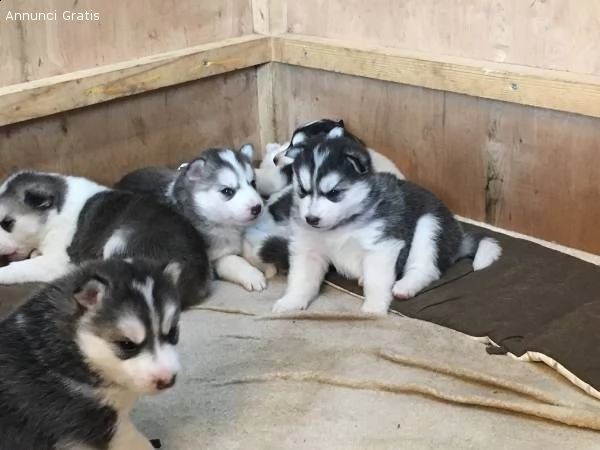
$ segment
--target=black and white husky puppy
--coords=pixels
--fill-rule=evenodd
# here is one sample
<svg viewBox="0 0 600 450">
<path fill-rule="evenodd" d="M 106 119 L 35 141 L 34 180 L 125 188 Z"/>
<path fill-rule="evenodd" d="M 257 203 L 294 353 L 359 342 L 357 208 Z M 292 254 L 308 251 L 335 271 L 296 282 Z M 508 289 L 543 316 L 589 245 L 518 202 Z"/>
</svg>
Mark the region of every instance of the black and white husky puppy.
<svg viewBox="0 0 600 450">
<path fill-rule="evenodd" d="M 0 450 L 128 449 L 133 450 L 148 450 L 153 447 L 131 422 L 129 412 L 138 396 L 160 393 L 173 386 L 180 367 L 176 350 L 179 331 L 180 301 L 176 287 L 182 269 L 177 263 L 159 264 L 145 260 L 111 260 L 88 263 L 45 287 L 0 324 L 0 365 L 2 372 L 0 379 Z"/>
<path fill-rule="evenodd" d="M 242 237 L 244 228 L 252 223 L 262 211 L 263 202 L 255 187 L 255 174 L 252 165 L 253 149 L 251 145 L 245 145 L 239 151 L 223 148 L 210 148 L 196 158 L 174 170 L 163 168 L 146 168 L 137 170 L 126 175 L 115 185 L 116 188 L 149 195 L 163 203 L 171 206 L 193 224 L 198 231 L 208 238 L 209 252 L 217 277 L 239 284 L 249 290 L 262 290 L 267 286 L 264 274 L 242 257 Z"/>
<path fill-rule="evenodd" d="M 168 207 L 139 195 L 110 189 L 85 178 L 48 173 L 23 171 L 10 176 L 0 187 L 0 255 L 7 255 L 11 263 L 0 268 L 0 284 L 32 282 L 49 282 L 67 273 L 73 266 L 89 260 L 116 257 L 150 258 L 160 261 L 179 261 L 182 265 L 182 273 L 179 282 L 183 306 L 187 307 L 202 300 L 208 293 L 211 272 L 206 243 L 191 224 Z M 28 258 L 32 253 L 38 256 Z"/>
<path fill-rule="evenodd" d="M 363 284 L 365 299 L 362 309 L 368 313 L 385 314 L 394 296 L 401 298 L 411 298 L 437 279 L 445 270 L 457 260 L 464 257 L 472 257 L 474 271 L 488 266 L 500 256 L 502 250 L 496 241 L 488 237 L 478 237 L 465 233 L 446 206 L 431 192 L 413 183 L 399 179 L 390 173 L 374 173 L 369 153 L 363 145 L 333 130 L 327 137 L 305 141 L 305 148 L 294 161 L 293 202 L 291 223 L 290 262 L 287 291 L 274 305 L 275 312 L 303 309 L 317 296 L 322 281 L 330 263 L 334 265 L 338 272 Z"/>
<path fill-rule="evenodd" d="M 302 125 L 294 130 L 289 141 L 282 144 L 271 143 L 266 145 L 266 153 L 259 167 L 256 171 L 257 177 L 257 188 L 261 195 L 267 197 L 281 190 L 291 184 L 293 175 L 292 164 L 298 153 L 303 148 L 302 143 L 307 140 L 326 135 L 334 129 L 338 130 L 341 134 L 363 145 L 362 141 L 345 127 L 343 120 L 320 119 Z M 374 170 L 378 172 L 389 172 L 401 179 L 405 178 L 403 174 L 391 160 L 375 150 L 368 148 Z"/>
</svg>

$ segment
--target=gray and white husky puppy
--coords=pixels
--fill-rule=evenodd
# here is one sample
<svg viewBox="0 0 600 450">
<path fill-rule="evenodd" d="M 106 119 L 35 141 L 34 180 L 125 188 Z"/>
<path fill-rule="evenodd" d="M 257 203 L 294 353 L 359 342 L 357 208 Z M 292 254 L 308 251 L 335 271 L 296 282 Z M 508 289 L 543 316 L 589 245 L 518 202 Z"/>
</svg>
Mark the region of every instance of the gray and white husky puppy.
<svg viewBox="0 0 600 450">
<path fill-rule="evenodd" d="M 394 296 L 406 299 L 414 296 L 434 281 L 451 265 L 460 258 L 472 257 L 474 270 L 481 270 L 499 258 L 502 249 L 494 239 L 465 233 L 448 208 L 433 194 L 424 188 L 386 173 L 374 173 L 369 153 L 363 145 L 342 135 L 334 129 L 327 137 L 306 141 L 304 150 L 299 153 L 293 164 L 294 169 L 290 251 L 290 265 L 286 294 L 275 303 L 273 310 L 279 312 L 303 309 L 317 296 L 324 276 L 330 264 L 334 265 L 338 272 L 363 284 L 365 297 L 362 309 L 366 313 L 386 314 Z"/>
<path fill-rule="evenodd" d="M 48 282 L 66 274 L 72 267 L 88 260 L 121 257 L 151 258 L 160 261 L 176 261 L 182 263 L 182 273 L 178 283 L 184 308 L 199 302 L 208 294 L 211 271 L 206 242 L 190 223 L 169 208 L 143 196 L 107 188 L 85 178 L 40 172 L 23 171 L 10 176 L 0 187 L 0 255 L 5 255 L 11 263 L 0 268 L 0 284 L 35 282 Z"/>
<path fill-rule="evenodd" d="M 129 412 L 138 397 L 163 392 L 174 385 L 180 367 L 176 350 L 179 332 L 180 300 L 176 286 L 182 269 L 178 263 L 159 264 L 146 260 L 111 260 L 87 263 L 68 275 L 49 284 L 0 323 L 0 405 L 0 450 L 32 450 L 111 449 L 148 450 L 154 448 L 131 422 Z"/>
<path fill-rule="evenodd" d="M 257 189 L 262 196 L 267 197 L 281 190 L 291 184 L 293 175 L 292 164 L 299 151 L 303 148 L 301 144 L 307 140 L 326 135 L 334 129 L 338 130 L 341 134 L 362 144 L 363 142 L 346 128 L 343 120 L 320 119 L 299 126 L 293 132 L 290 140 L 282 144 L 272 143 L 266 145 L 266 153 L 259 167 L 256 171 L 257 179 Z M 375 171 L 392 173 L 402 180 L 406 177 L 391 160 L 382 154 L 370 148 L 367 148 Z"/>
<path fill-rule="evenodd" d="M 262 211 L 263 202 L 255 187 L 255 174 L 251 162 L 254 150 L 251 145 L 245 145 L 238 151 L 225 148 L 212 148 L 205 151 L 196 158 L 184 164 L 177 170 L 162 168 L 146 168 L 137 170 L 126 175 L 115 185 L 116 188 L 149 195 L 153 198 L 172 207 L 194 225 L 197 230 L 207 238 L 209 245 L 209 252 L 217 277 L 239 284 L 249 290 L 263 290 L 266 286 L 265 275 L 241 256 L 242 252 L 242 240 L 244 228 L 252 223 Z"/>
</svg>

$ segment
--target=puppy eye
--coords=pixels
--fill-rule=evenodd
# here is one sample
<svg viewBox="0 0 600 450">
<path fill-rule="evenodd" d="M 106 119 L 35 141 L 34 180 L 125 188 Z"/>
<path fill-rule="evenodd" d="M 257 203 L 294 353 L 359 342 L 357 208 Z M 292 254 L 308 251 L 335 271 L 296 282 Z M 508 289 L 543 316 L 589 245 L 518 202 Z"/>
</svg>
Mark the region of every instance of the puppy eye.
<svg viewBox="0 0 600 450">
<path fill-rule="evenodd" d="M 306 190 L 301 186 L 299 186 L 298 194 L 300 198 L 303 198 L 307 196 L 308 195 L 308 191 Z"/>
<path fill-rule="evenodd" d="M 119 348 L 125 357 L 128 358 L 135 356 L 140 350 L 142 344 L 137 344 L 126 338 L 124 338 L 114 342 Z"/>
<path fill-rule="evenodd" d="M 250 184 L 252 187 L 252 188 L 256 189 L 256 181 L 254 180 L 252 180 Z"/>
<path fill-rule="evenodd" d="M 5 217 L 0 223 L 0 227 L 7 232 L 11 232 L 14 226 L 15 220 L 11 218 Z"/>
<path fill-rule="evenodd" d="M 177 326 L 172 327 L 168 334 L 167 333 L 166 340 L 167 342 L 173 345 L 177 344 L 179 340 L 179 325 L 175 325 Z"/>
<path fill-rule="evenodd" d="M 232 198 L 235 194 L 235 190 L 231 188 L 227 187 L 224 188 L 220 190 L 222 191 L 220 191 L 224 196 L 228 198 Z"/>
<path fill-rule="evenodd" d="M 342 192 L 340 189 L 331 189 L 327 194 L 326 192 L 325 197 L 331 201 L 335 201 L 338 200 Z"/>
</svg>

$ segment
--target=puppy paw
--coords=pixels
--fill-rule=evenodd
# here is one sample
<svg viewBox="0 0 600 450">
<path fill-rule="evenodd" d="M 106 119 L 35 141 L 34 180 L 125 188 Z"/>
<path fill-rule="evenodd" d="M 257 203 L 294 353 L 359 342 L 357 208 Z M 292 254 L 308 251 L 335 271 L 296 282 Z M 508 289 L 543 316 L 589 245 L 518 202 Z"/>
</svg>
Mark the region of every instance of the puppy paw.
<svg viewBox="0 0 600 450">
<path fill-rule="evenodd" d="M 361 310 L 364 314 L 376 316 L 386 316 L 388 312 L 388 306 L 386 305 L 365 302 L 362 306 Z"/>
<path fill-rule="evenodd" d="M 411 282 L 404 279 L 399 279 L 401 280 L 396 281 L 392 288 L 392 292 L 395 298 L 400 299 L 409 299 L 415 296 L 418 292 L 418 288 L 415 287 Z"/>
<path fill-rule="evenodd" d="M 264 274 L 259 270 L 253 267 L 249 267 L 245 269 L 244 273 L 240 275 L 239 283 L 248 291 L 260 291 L 264 290 L 267 286 L 267 280 Z"/>
<path fill-rule="evenodd" d="M 272 309 L 272 313 L 281 313 L 297 311 L 302 310 L 307 308 L 307 302 L 292 296 L 287 296 L 287 295 L 277 300 Z"/>
<path fill-rule="evenodd" d="M 264 274 L 267 280 L 272 278 L 277 275 L 278 271 L 276 266 L 272 264 L 266 264 L 264 268 Z"/>
</svg>

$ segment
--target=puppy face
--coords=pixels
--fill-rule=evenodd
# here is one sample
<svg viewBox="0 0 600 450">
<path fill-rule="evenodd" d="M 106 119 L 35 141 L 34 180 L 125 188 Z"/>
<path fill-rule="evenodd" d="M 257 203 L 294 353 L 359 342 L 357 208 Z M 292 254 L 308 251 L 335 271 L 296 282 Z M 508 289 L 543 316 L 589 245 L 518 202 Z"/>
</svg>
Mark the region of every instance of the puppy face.
<svg viewBox="0 0 600 450">
<path fill-rule="evenodd" d="M 50 217 L 60 212 L 63 205 L 67 189 L 64 179 L 58 175 L 30 172 L 19 172 L 8 178 L 0 187 L 0 255 L 7 257 L 10 262 L 27 258 L 33 250 L 39 247 L 41 241 L 46 233 L 46 223 Z"/>
<path fill-rule="evenodd" d="M 194 206 L 197 212 L 209 220 L 226 224 L 245 225 L 257 218 L 263 208 L 262 200 L 256 189 L 255 174 L 251 161 L 253 154 L 253 149 L 249 144 L 237 151 L 226 149 L 209 149 L 187 166 L 183 175 L 190 189 L 193 193 Z"/>
<path fill-rule="evenodd" d="M 372 173 L 371 161 L 367 150 L 355 141 L 346 137 L 340 137 L 339 131 L 332 131 L 325 139 L 319 138 L 306 141 L 294 162 L 294 203 L 296 207 L 296 219 L 305 226 L 325 230 L 332 229 L 342 225 L 364 210 L 370 190 L 367 180 Z"/>
<path fill-rule="evenodd" d="M 109 384 L 114 384 L 138 394 L 156 394 L 174 385 L 180 367 L 176 349 L 179 337 L 180 301 L 175 287 L 180 273 L 179 263 L 171 263 L 165 267 L 150 269 L 137 261 L 130 262 L 119 261 L 122 266 L 117 273 L 99 273 L 88 277 L 74 293 L 75 300 L 83 311 L 77 330 L 77 343 L 89 366 Z"/>
</svg>

